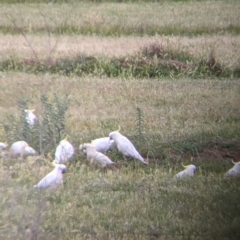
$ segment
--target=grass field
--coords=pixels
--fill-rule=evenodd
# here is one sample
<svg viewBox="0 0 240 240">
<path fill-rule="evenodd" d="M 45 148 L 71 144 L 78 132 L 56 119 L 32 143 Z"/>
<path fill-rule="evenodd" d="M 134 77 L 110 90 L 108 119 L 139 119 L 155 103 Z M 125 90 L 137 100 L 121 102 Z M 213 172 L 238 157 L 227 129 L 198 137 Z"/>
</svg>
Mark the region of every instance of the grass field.
<svg viewBox="0 0 240 240">
<path fill-rule="evenodd" d="M 233 165 L 231 161 L 240 162 L 240 39 L 239 34 L 240 24 L 240 1 L 166 1 L 150 2 L 132 1 L 120 3 L 105 1 L 101 3 L 85 1 L 79 3 L 75 1 L 50 3 L 36 0 L 17 4 L 1 3 L 0 26 L 0 142 L 27 140 L 40 154 L 26 159 L 0 158 L 0 212 L 0 239 L 7 239 L 239 239 L 240 203 L 239 178 L 224 179 L 224 173 Z M 119 167 L 112 169 L 100 169 L 90 164 L 83 153 L 78 149 L 79 145 L 92 139 L 106 136 L 120 125 L 122 133 L 132 141 L 144 158 L 149 161 L 149 167 L 136 160 L 125 161 L 115 148 L 107 154 Z M 41 140 L 44 124 L 41 131 L 23 128 L 21 121 L 21 104 L 26 103 L 29 109 L 34 108 L 41 124 L 45 120 L 43 95 L 47 97 L 49 106 L 58 106 L 65 103 L 61 99 L 67 96 L 69 103 L 60 137 L 53 132 L 48 133 L 55 140 L 47 145 L 48 152 L 43 152 Z M 75 149 L 75 157 L 67 164 L 67 171 L 64 177 L 64 185 L 55 191 L 47 190 L 37 191 L 32 187 L 53 168 L 51 163 L 57 143 L 67 134 Z M 195 177 L 179 180 L 174 179 L 174 175 L 183 169 L 181 164 L 193 164 L 197 166 Z M 59 120 L 52 117 L 49 132 Z"/>
</svg>

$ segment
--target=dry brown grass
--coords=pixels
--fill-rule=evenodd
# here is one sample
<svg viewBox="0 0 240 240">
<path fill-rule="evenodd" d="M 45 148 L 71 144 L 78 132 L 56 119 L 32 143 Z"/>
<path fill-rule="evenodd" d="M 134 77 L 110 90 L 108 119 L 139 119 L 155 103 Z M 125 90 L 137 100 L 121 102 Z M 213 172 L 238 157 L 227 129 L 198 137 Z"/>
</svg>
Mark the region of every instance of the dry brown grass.
<svg viewBox="0 0 240 240">
<path fill-rule="evenodd" d="M 108 3 L 96 4 L 92 3 L 66 4 L 57 5 L 53 4 L 40 4 L 36 5 L 24 4 L 19 4 L 17 8 L 13 5 L 9 5 L 3 4 L 1 7 L 2 13 L 0 16 L 1 25 L 13 27 L 8 18 L 9 17 L 15 21 L 19 27 L 25 27 L 31 32 L 35 28 L 42 29 L 46 29 L 46 26 L 51 27 L 60 26 L 66 24 L 70 26 L 75 26 L 80 27 L 85 25 L 107 29 L 116 26 L 123 28 L 130 28 L 137 31 L 142 28 L 146 28 L 150 26 L 155 26 L 160 29 L 169 26 L 182 29 L 206 28 L 213 29 L 217 28 L 223 29 L 231 24 L 234 26 L 239 24 L 239 12 L 240 6 L 238 1 L 207 1 L 203 3 L 194 1 L 182 3 L 173 2 L 160 4 L 158 3 L 136 4 L 126 3 L 119 4 L 113 3 Z"/>
<path fill-rule="evenodd" d="M 46 35 L 26 35 L 30 45 L 26 41 L 22 35 L 0 35 L 0 55 L 2 60 L 14 56 L 24 59 L 28 59 L 33 57 L 32 49 L 37 53 L 39 60 L 46 60 L 50 54 L 51 59 L 67 58 L 73 58 L 77 55 L 82 54 L 99 57 L 101 56 L 110 57 L 126 57 L 135 54 L 140 51 L 140 49 L 153 43 L 160 43 L 165 48 L 174 51 L 185 51 L 197 59 L 207 59 L 213 50 L 217 61 L 227 67 L 231 68 L 239 66 L 240 44 L 240 37 L 228 35 L 222 36 L 215 36 L 195 37 L 191 38 L 185 37 L 178 37 L 174 36 L 170 37 L 159 36 L 153 37 L 139 37 L 135 36 L 123 37 L 118 37 L 80 36 L 51 36 L 50 38 Z"/>
</svg>

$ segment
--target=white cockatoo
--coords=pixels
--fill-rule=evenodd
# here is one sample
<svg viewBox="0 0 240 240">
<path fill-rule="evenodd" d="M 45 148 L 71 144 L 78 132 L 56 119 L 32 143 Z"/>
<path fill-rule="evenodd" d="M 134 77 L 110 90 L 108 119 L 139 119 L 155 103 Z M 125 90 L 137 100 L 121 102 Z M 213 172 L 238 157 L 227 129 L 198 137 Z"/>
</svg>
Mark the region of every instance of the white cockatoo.
<svg viewBox="0 0 240 240">
<path fill-rule="evenodd" d="M 6 150 L 8 146 L 8 143 L 6 143 L 0 142 L 0 150 Z"/>
<path fill-rule="evenodd" d="M 33 148 L 29 146 L 27 142 L 23 141 L 16 141 L 18 142 L 14 142 L 11 146 L 9 150 L 10 155 L 14 157 L 19 157 L 17 156 L 25 157 L 30 156 L 38 154 L 37 153 Z"/>
<path fill-rule="evenodd" d="M 182 164 L 182 166 L 186 169 L 182 171 L 175 175 L 175 178 L 183 178 L 187 176 L 194 176 L 196 170 L 196 166 L 192 164 L 185 166 Z"/>
<path fill-rule="evenodd" d="M 111 159 L 107 157 L 107 156 L 100 152 L 96 151 L 95 146 L 90 143 L 85 143 L 81 145 L 80 144 L 79 149 L 85 151 L 87 155 L 87 159 L 92 163 L 97 163 L 95 164 L 101 165 L 102 168 L 107 167 L 107 166 L 115 164 L 115 163 L 111 161 Z"/>
<path fill-rule="evenodd" d="M 135 159 L 139 160 L 145 164 L 148 165 L 148 164 L 144 159 L 139 153 L 134 146 L 130 141 L 130 140 L 121 134 L 119 133 L 120 127 L 119 130 L 112 132 L 109 134 L 109 138 L 115 142 L 119 151 L 126 157 L 134 158 Z"/>
<path fill-rule="evenodd" d="M 100 152 L 105 154 L 106 152 L 110 150 L 110 149 L 114 143 L 114 140 L 110 140 L 110 138 L 108 137 L 104 137 L 102 138 L 98 138 L 94 140 L 91 141 L 91 143 L 95 148 L 96 151 Z"/>
<path fill-rule="evenodd" d="M 55 168 L 49 173 L 41 180 L 40 180 L 38 184 L 34 185 L 34 188 L 41 188 L 39 189 L 46 188 L 52 188 L 52 189 L 56 188 L 61 185 L 63 185 L 63 174 L 64 174 L 66 170 L 66 166 L 62 164 L 55 164 Z"/>
<path fill-rule="evenodd" d="M 232 161 L 234 165 L 234 166 L 225 173 L 225 177 L 233 177 L 240 176 L 240 162 L 236 162 L 236 163 Z"/>
<path fill-rule="evenodd" d="M 61 140 L 59 144 L 56 149 L 55 154 L 55 158 L 54 162 L 58 164 L 61 164 L 66 162 L 69 161 L 74 154 L 74 148 L 70 142 L 68 141 L 67 140 L 67 136 L 65 139 Z"/>
<path fill-rule="evenodd" d="M 26 109 L 24 110 L 25 114 L 25 118 L 28 124 L 31 126 L 35 125 L 37 122 L 37 118 L 33 112 L 35 111 L 34 109 L 30 110 Z"/>
</svg>

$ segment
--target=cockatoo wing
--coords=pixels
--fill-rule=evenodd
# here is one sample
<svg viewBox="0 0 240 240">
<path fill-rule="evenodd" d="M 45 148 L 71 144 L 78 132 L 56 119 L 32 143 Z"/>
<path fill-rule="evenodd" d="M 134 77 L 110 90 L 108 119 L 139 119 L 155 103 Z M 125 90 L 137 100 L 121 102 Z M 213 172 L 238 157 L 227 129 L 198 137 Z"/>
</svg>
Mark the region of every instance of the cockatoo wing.
<svg viewBox="0 0 240 240">
<path fill-rule="evenodd" d="M 146 164 L 147 164 L 143 158 L 139 153 L 134 146 L 130 141 L 129 139 L 124 136 L 120 136 L 122 137 L 119 137 L 116 143 L 119 151 L 123 153 L 124 156 L 134 158 L 139 160 Z"/>
<path fill-rule="evenodd" d="M 185 170 L 182 171 L 175 175 L 175 178 L 183 178 L 186 174 Z"/>
<path fill-rule="evenodd" d="M 175 178 L 182 178 L 186 176 L 194 176 L 194 174 L 196 170 L 196 166 L 191 164 L 192 165 L 184 166 L 186 169 L 182 171 L 175 175 Z"/>
<path fill-rule="evenodd" d="M 225 177 L 231 177 L 240 176 L 240 163 L 239 162 L 236 164 L 230 169 L 226 172 Z"/>
<path fill-rule="evenodd" d="M 57 163 L 64 163 L 70 159 L 74 154 L 74 149 L 72 145 L 67 141 L 61 141 L 59 145 L 57 147 L 55 153 L 55 159 Z"/>
<path fill-rule="evenodd" d="M 91 144 L 95 147 L 96 151 L 104 153 L 108 151 L 110 149 L 114 142 L 114 140 L 110 140 L 110 138 L 109 137 L 105 137 L 103 138 L 99 138 L 92 141 Z"/>
<path fill-rule="evenodd" d="M 231 169 L 227 171 L 225 175 L 225 177 L 228 177 L 240 175 L 240 173 L 234 170 L 235 169 Z"/>
<path fill-rule="evenodd" d="M 61 181 L 61 177 L 59 176 L 57 171 L 54 168 L 54 170 L 45 176 L 38 184 L 33 187 L 38 188 L 48 188 L 52 186 L 53 187 L 54 187 L 56 183 Z"/>
<path fill-rule="evenodd" d="M 111 159 L 102 153 L 98 152 L 97 151 L 94 157 L 94 159 L 103 165 L 106 165 L 113 164 L 115 163 L 111 161 Z"/>
<path fill-rule="evenodd" d="M 53 170 L 44 177 L 38 184 L 33 187 L 36 188 L 53 188 L 57 187 L 57 186 L 62 184 L 63 172 L 64 174 L 66 170 L 66 166 L 62 164 L 54 164 L 55 166 L 54 170 Z"/>
</svg>

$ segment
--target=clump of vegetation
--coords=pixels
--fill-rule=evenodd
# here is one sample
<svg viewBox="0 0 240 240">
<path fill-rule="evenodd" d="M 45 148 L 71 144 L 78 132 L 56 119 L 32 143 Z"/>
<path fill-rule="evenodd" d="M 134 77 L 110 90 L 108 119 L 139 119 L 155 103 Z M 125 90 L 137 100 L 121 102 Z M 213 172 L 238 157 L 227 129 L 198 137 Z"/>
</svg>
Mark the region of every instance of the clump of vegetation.
<svg viewBox="0 0 240 240">
<path fill-rule="evenodd" d="M 4 127 L 6 137 L 8 142 L 11 143 L 21 140 L 28 142 L 32 147 L 40 153 L 43 154 L 47 153 L 54 148 L 65 134 L 65 116 L 68 109 L 69 104 L 69 100 L 68 96 L 60 97 L 56 93 L 51 101 L 46 95 L 41 95 L 42 116 L 39 116 L 38 121 L 32 126 L 27 123 L 26 119 L 26 115 L 24 110 L 28 108 L 27 99 L 19 99 L 18 106 L 21 112 L 20 117 L 18 118 L 11 115 L 7 117 L 6 124 L 3 125 Z"/>
<path fill-rule="evenodd" d="M 0 63 L 0 71 L 7 71 L 11 70 L 37 74 L 42 73 L 60 74 L 67 76 L 77 75 L 78 76 L 90 75 L 95 76 L 120 77 L 148 78 L 175 77 L 180 77 L 185 76 L 195 78 L 218 77 L 239 77 L 239 69 L 230 69 L 218 63 L 213 52 L 210 55 L 208 59 L 203 59 L 199 60 L 192 57 L 189 53 L 165 48 L 160 43 L 156 42 L 145 46 L 139 51 L 137 55 L 117 58 L 112 58 L 88 56 L 82 54 L 72 59 L 66 58 L 48 62 L 31 59 L 20 59 L 14 58 L 5 60 Z"/>
<path fill-rule="evenodd" d="M 140 140 L 143 140 L 144 138 L 144 131 L 143 127 L 144 119 L 142 111 L 139 107 L 136 108 L 137 114 L 137 134 Z"/>
</svg>

